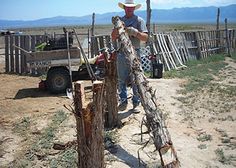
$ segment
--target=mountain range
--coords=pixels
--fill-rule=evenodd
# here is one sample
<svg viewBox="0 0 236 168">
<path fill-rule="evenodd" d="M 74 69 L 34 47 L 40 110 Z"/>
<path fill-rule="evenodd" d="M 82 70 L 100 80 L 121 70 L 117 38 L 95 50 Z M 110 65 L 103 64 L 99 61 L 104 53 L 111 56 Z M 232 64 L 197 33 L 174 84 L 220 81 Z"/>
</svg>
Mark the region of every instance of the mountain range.
<svg viewBox="0 0 236 168">
<path fill-rule="evenodd" d="M 152 9 L 152 13 L 151 20 L 152 23 L 215 23 L 216 21 L 217 11 L 218 7 L 211 6 L 209 7 L 193 7 L 166 9 Z M 46 18 L 37 20 L 26 21 L 20 20 L 0 20 L 0 29 L 12 28 L 35 27 L 55 26 L 74 25 L 90 25 L 92 22 L 92 15 L 87 15 L 79 17 L 74 16 L 70 17 L 66 16 L 59 16 L 50 18 Z M 226 17 L 230 23 L 236 23 L 236 3 L 231 5 L 225 6 L 220 7 L 220 21 L 223 22 Z M 123 16 L 125 12 L 109 12 L 111 13 L 97 14 L 95 16 L 95 24 L 111 24 L 111 20 L 112 16 Z M 140 16 L 146 20 L 146 10 L 140 10 L 135 12 L 137 16 Z"/>
</svg>

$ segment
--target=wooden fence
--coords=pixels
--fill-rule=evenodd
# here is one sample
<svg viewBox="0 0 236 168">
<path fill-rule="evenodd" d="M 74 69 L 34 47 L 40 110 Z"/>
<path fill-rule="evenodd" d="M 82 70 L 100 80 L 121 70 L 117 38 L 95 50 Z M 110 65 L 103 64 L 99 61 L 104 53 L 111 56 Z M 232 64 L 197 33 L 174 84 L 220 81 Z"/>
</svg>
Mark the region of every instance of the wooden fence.
<svg viewBox="0 0 236 168">
<path fill-rule="evenodd" d="M 106 47 L 111 48 L 111 39 L 110 35 L 99 35 L 91 37 L 91 57 L 93 57 L 100 54 L 102 49 Z"/>
<path fill-rule="evenodd" d="M 198 59 L 205 58 L 213 54 L 218 53 L 226 53 L 228 47 L 229 47 L 230 51 L 236 51 L 236 30 L 230 28 L 226 34 L 226 30 L 222 30 L 200 31 L 176 32 L 166 33 L 157 33 L 153 35 L 153 43 L 160 58 L 164 65 L 165 70 L 175 69 L 184 65 L 184 63 L 190 60 L 194 59 Z M 34 52 L 36 45 L 45 41 L 47 37 L 46 35 L 11 35 L 5 37 L 5 62 L 6 72 L 13 72 L 21 74 L 23 73 L 27 73 L 26 62 L 26 57 L 23 52 L 13 46 L 18 46 L 26 50 Z M 89 57 L 93 57 L 101 53 L 101 49 L 105 47 L 111 48 L 111 39 L 110 35 L 99 35 L 91 37 L 88 41 L 91 54 L 88 53 Z M 230 46 L 227 46 L 227 39 Z M 228 37 L 225 35 L 228 34 Z"/>
<path fill-rule="evenodd" d="M 18 46 L 28 51 L 34 51 L 36 45 L 44 41 L 45 41 L 45 35 L 32 35 L 34 36 L 26 35 L 11 35 L 9 36 L 5 36 L 5 71 L 8 72 L 12 72 L 21 74 L 22 73 L 26 73 L 27 69 L 26 64 L 26 55 L 21 51 L 17 48 L 13 47 L 15 46 Z"/>
<path fill-rule="evenodd" d="M 226 30 L 222 30 L 216 31 L 217 30 L 213 30 L 209 31 L 200 31 L 192 32 L 194 31 L 184 32 L 179 32 L 179 36 L 182 36 L 184 41 L 183 42 L 183 43 L 187 50 L 189 59 L 199 59 L 208 57 L 208 56 L 213 54 L 225 52 L 227 47 L 226 44 L 227 37 L 226 36 Z M 230 47 L 232 51 L 236 48 L 235 44 L 236 38 L 234 29 L 230 29 L 229 31 L 228 29 L 229 35 Z M 178 43 L 178 40 L 176 40 L 176 43 Z"/>
<path fill-rule="evenodd" d="M 200 59 L 205 58 L 213 54 L 222 53 L 227 53 L 228 48 L 232 52 L 236 52 L 236 30 L 232 29 L 227 30 L 223 30 L 199 31 L 177 32 L 165 33 L 158 33 L 153 35 L 154 41 L 154 46 L 158 52 L 159 58 L 164 65 L 165 70 L 176 69 L 183 66 L 185 62 L 194 59 Z M 229 44 L 227 47 L 227 39 Z M 228 38 L 227 36 L 228 33 Z"/>
</svg>

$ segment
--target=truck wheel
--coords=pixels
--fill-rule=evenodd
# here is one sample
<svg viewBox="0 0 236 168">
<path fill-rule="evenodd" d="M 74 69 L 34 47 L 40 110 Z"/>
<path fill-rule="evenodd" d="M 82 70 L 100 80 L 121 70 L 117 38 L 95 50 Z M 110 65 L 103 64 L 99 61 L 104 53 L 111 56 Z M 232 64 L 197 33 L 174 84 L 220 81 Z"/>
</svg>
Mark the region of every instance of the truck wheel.
<svg viewBox="0 0 236 168">
<path fill-rule="evenodd" d="M 70 86 L 70 81 L 69 72 L 67 70 L 60 68 L 55 68 L 57 69 L 50 70 L 47 75 L 46 84 L 47 82 L 47 87 L 51 93 L 57 93 L 55 94 L 61 93 L 65 93 L 66 89 Z"/>
</svg>

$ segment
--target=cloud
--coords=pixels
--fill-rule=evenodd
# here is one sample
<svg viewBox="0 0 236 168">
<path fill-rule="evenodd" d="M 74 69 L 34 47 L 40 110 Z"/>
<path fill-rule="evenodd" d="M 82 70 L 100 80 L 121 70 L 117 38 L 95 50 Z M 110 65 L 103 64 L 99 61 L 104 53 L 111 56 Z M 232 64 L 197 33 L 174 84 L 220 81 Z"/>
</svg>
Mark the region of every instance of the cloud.
<svg viewBox="0 0 236 168">
<path fill-rule="evenodd" d="M 234 4 L 236 3 L 235 0 L 177 0 L 179 1 L 173 0 L 151 0 L 151 2 L 153 5 L 153 6 L 161 8 L 165 8 L 180 7 L 195 7 L 212 6 L 222 6 L 227 5 Z"/>
<path fill-rule="evenodd" d="M 191 1 L 189 0 L 177 0 L 179 1 L 173 0 L 152 0 L 150 1 L 154 4 L 165 5 L 171 4 L 171 5 L 175 4 L 177 6 L 185 4 L 188 5 L 186 4 L 191 4 Z"/>
<path fill-rule="evenodd" d="M 191 0 L 177 0 L 179 1 L 173 0 L 151 0 L 151 2 L 153 5 L 154 6 L 158 8 L 168 8 L 179 7 L 183 7 L 192 6 L 192 4 Z"/>
<path fill-rule="evenodd" d="M 204 6 L 208 5 L 209 7 L 209 5 L 218 6 L 226 5 L 235 4 L 236 3 L 235 0 L 203 0 L 203 2 L 202 3 L 206 5 Z"/>
</svg>

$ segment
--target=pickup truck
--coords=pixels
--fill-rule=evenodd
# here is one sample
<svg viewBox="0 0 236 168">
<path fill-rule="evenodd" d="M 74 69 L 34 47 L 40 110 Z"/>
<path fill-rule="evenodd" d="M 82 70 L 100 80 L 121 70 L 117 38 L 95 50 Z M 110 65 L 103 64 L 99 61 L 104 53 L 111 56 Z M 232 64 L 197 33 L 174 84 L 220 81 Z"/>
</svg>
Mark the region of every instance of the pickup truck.
<svg viewBox="0 0 236 168">
<path fill-rule="evenodd" d="M 66 49 L 61 49 L 57 50 L 43 51 L 29 52 L 25 51 L 27 68 L 27 71 L 31 73 L 36 73 L 40 72 L 40 74 L 46 74 L 46 86 L 49 91 L 53 93 L 60 93 L 65 92 L 66 88 L 70 87 L 70 78 L 69 67 L 68 50 Z M 83 68 L 83 73 L 81 70 L 82 60 L 80 56 L 80 49 L 78 48 L 70 48 L 69 53 L 70 51 L 70 59 L 71 69 L 74 73 L 73 74 L 77 76 L 85 75 L 87 72 Z M 81 75 L 78 74 L 80 71 Z"/>
</svg>

